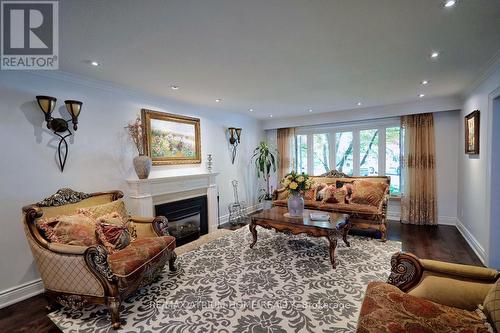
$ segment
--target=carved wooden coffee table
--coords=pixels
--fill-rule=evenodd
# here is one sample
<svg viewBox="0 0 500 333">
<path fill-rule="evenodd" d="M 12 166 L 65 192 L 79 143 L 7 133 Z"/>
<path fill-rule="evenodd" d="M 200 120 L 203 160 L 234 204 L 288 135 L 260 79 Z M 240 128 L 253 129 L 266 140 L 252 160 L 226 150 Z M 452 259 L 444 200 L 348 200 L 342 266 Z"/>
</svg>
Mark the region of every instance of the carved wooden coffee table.
<svg viewBox="0 0 500 333">
<path fill-rule="evenodd" d="M 267 229 L 274 229 L 278 232 L 290 233 L 294 235 L 304 233 L 310 236 L 317 237 L 326 237 L 329 242 L 329 252 L 331 264 L 335 269 L 335 251 L 338 239 L 342 238 L 345 243 L 349 248 L 350 244 L 347 239 L 347 235 L 351 227 L 348 214 L 330 213 L 330 221 L 311 221 L 309 213 L 318 211 L 308 210 L 304 210 L 304 218 L 288 218 L 283 215 L 289 211 L 284 207 L 274 207 L 251 215 L 251 220 L 249 228 L 253 236 L 253 241 L 249 248 L 253 248 L 257 240 L 257 232 L 256 227 L 260 226 Z"/>
</svg>

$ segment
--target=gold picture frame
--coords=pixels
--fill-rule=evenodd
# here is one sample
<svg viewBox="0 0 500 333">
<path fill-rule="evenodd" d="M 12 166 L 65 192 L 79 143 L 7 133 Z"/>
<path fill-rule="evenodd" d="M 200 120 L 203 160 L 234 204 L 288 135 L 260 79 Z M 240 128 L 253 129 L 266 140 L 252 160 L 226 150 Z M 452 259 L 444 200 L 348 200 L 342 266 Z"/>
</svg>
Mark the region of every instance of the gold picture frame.
<svg viewBox="0 0 500 333">
<path fill-rule="evenodd" d="M 145 152 L 152 159 L 153 165 L 197 164 L 201 163 L 201 146 L 200 119 L 161 112 L 145 109 L 141 109 L 141 117 L 145 132 L 144 140 Z"/>
<path fill-rule="evenodd" d="M 465 117 L 465 154 L 479 154 L 480 146 L 480 110 L 476 110 L 471 113 Z"/>
</svg>

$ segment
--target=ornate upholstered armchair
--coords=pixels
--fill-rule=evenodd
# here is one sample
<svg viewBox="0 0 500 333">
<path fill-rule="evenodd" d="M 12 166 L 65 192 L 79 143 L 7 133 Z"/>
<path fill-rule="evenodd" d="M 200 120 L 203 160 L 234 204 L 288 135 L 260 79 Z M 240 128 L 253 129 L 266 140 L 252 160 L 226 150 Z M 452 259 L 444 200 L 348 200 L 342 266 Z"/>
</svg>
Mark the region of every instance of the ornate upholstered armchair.
<svg viewBox="0 0 500 333">
<path fill-rule="evenodd" d="M 492 325 L 500 333 L 500 272 L 495 269 L 475 266 L 457 264 L 417 258 L 414 254 L 401 252 L 393 255 L 391 262 L 392 269 L 387 283 L 379 282 L 372 282 L 368 285 L 358 321 L 357 333 L 386 332 L 434 332 L 438 333 L 465 332 L 493 332 Z M 478 311 L 478 305 L 482 310 Z"/>
<path fill-rule="evenodd" d="M 153 218 L 129 217 L 128 228 L 135 240 L 121 250 L 111 253 L 103 245 L 81 246 L 56 243 L 49 240 L 37 226 L 38 219 L 72 214 L 78 209 L 83 208 L 87 209 L 104 208 L 110 210 L 122 210 L 126 214 L 122 199 L 123 195 L 121 191 L 102 192 L 89 194 L 62 189 L 52 196 L 36 204 L 23 207 L 23 223 L 27 239 L 42 279 L 49 304 L 59 304 L 70 307 L 81 307 L 91 304 L 105 304 L 109 309 L 113 328 L 118 329 L 120 325 L 119 309 L 121 301 L 136 290 L 154 280 L 161 272 L 167 260 L 171 270 L 175 270 L 174 263 L 176 257 L 175 250 L 175 238 L 168 235 L 167 219 L 161 216 Z"/>
</svg>

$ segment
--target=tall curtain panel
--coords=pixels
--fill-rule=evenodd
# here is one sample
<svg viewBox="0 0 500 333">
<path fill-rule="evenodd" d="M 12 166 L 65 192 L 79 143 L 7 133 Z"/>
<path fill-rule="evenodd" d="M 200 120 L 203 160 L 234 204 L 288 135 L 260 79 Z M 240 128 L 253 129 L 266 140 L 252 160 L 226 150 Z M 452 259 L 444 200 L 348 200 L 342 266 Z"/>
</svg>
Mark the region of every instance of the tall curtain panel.
<svg viewBox="0 0 500 333">
<path fill-rule="evenodd" d="M 405 223 L 423 225 L 432 225 L 437 224 L 436 172 L 435 167 L 435 132 L 434 128 L 433 113 L 404 116 L 400 119 L 404 137 L 402 167 L 402 174 L 404 182 L 403 192 L 401 200 L 401 221 Z"/>
<path fill-rule="evenodd" d="M 295 132 L 295 128 L 282 128 L 277 130 L 277 149 L 279 154 L 278 173 L 278 181 L 281 181 L 287 173 L 288 173 L 293 169 L 294 157 L 294 150 Z"/>
</svg>

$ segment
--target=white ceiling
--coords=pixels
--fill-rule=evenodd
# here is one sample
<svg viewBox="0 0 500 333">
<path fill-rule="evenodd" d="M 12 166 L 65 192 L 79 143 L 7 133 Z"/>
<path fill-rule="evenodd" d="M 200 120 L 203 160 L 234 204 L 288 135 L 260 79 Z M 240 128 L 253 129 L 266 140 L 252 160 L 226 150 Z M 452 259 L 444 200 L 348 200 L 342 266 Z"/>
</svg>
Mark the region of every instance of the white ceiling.
<svg viewBox="0 0 500 333">
<path fill-rule="evenodd" d="M 459 94 L 470 85 L 500 49 L 500 0 L 461 0 L 455 8 L 445 9 L 441 0 L 179 0 L 172 1 L 134 0 L 62 0 L 60 4 L 61 70 L 108 81 L 196 106 L 250 114 L 259 118 L 294 116 L 308 114 L 309 107 L 316 113 L 356 108 L 359 100 L 366 106 L 383 105 L 417 100 L 418 93 L 425 93 L 427 98 Z M 429 59 L 430 50 L 439 50 L 442 54 L 436 62 Z M 98 60 L 102 65 L 96 68 L 89 65 L 87 60 Z M 424 87 L 419 83 L 425 78 L 431 83 Z M 169 89 L 172 84 L 181 86 L 179 90 Z M 222 98 L 222 103 L 216 103 L 215 98 Z"/>
</svg>

